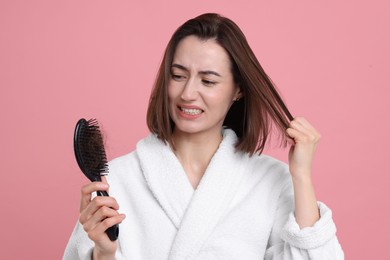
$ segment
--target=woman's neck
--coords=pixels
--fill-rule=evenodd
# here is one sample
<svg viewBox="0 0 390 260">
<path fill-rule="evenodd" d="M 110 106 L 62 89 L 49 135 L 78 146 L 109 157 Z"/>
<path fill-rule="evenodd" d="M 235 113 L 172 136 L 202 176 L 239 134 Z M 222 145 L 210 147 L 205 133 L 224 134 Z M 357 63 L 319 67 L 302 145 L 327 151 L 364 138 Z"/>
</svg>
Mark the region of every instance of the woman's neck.
<svg viewBox="0 0 390 260">
<path fill-rule="evenodd" d="M 173 136 L 173 140 L 175 149 L 174 152 L 176 156 L 182 165 L 187 174 L 189 178 L 198 178 L 198 182 L 200 179 L 203 175 L 211 159 L 217 150 L 222 140 L 222 131 L 217 132 L 217 131 L 205 133 L 190 134 L 177 131 L 174 131 Z"/>
</svg>

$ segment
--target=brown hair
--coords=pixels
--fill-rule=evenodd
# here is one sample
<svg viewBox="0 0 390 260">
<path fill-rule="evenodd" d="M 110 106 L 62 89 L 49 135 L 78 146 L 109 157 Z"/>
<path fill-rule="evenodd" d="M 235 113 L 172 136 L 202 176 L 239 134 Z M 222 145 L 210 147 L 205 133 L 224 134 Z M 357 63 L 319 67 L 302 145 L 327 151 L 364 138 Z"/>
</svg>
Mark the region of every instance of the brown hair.
<svg viewBox="0 0 390 260">
<path fill-rule="evenodd" d="M 261 155 L 274 122 L 282 135 L 285 146 L 287 136 L 285 132 L 289 125 L 289 121 L 294 119 L 283 102 L 270 78 L 266 74 L 255 56 L 248 43 L 245 36 L 238 26 L 231 20 L 218 14 L 208 13 L 189 20 L 179 27 L 172 36 L 165 51 L 150 98 L 147 114 L 147 124 L 151 132 L 157 135 L 159 139 L 166 141 L 172 145 L 172 135 L 174 124 L 169 115 L 167 88 L 170 77 L 170 72 L 174 54 L 178 43 L 187 36 L 193 35 L 198 37 L 202 40 L 213 39 L 226 50 L 230 57 L 234 81 L 239 87 L 244 97 L 233 103 L 225 118 L 223 126 L 234 130 L 238 137 L 235 149 L 252 154 L 258 150 Z"/>
</svg>

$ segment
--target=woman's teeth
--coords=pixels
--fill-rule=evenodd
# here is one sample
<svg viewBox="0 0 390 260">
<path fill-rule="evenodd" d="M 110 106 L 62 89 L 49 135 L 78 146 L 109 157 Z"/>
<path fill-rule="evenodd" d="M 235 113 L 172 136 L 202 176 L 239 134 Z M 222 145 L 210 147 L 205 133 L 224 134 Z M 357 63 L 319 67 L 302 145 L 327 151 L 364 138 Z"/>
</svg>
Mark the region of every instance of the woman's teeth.
<svg viewBox="0 0 390 260">
<path fill-rule="evenodd" d="M 198 109 L 194 109 L 180 108 L 181 110 L 182 111 L 186 114 L 192 115 L 196 115 L 202 113 L 202 110 Z"/>
</svg>

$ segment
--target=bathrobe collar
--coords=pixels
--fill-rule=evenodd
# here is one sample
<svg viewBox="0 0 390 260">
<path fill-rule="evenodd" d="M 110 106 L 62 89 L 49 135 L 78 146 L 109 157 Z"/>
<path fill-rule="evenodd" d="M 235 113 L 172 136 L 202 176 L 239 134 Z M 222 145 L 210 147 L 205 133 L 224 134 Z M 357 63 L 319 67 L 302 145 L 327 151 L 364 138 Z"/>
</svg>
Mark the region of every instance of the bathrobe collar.
<svg viewBox="0 0 390 260">
<path fill-rule="evenodd" d="M 172 246 L 169 259 L 190 259 L 195 257 L 229 205 L 244 175 L 244 167 L 249 156 L 240 152 L 235 152 L 234 144 L 238 141 L 236 134 L 231 129 L 223 129 L 223 139 L 206 170 L 196 190 L 194 190 L 181 164 L 168 145 L 161 141 L 155 135 L 151 135 L 137 143 L 137 151 L 144 176 L 149 187 L 154 196 L 174 225 L 178 230 Z"/>
</svg>

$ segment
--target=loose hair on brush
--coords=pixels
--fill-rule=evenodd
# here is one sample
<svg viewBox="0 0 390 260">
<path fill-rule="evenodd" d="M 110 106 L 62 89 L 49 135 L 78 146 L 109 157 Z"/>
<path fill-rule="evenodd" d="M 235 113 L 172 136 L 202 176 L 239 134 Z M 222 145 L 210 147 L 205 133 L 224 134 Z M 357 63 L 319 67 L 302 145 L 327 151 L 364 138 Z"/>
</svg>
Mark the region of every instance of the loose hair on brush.
<svg viewBox="0 0 390 260">
<path fill-rule="evenodd" d="M 293 118 L 271 80 L 264 71 L 249 45 L 243 32 L 232 20 L 215 13 L 206 13 L 189 20 L 179 27 L 172 36 L 167 46 L 160 66 L 157 75 L 151 95 L 147 112 L 147 123 L 149 130 L 162 140 L 172 145 L 172 136 L 174 124 L 169 114 L 168 94 L 167 89 L 170 77 L 170 72 L 176 48 L 181 40 L 188 36 L 195 36 L 202 40 L 213 39 L 228 52 L 231 62 L 231 68 L 234 81 L 239 87 L 243 95 L 241 99 L 233 103 L 225 118 L 223 126 L 234 130 L 238 137 L 235 150 L 252 154 L 257 152 L 261 155 L 274 123 L 282 137 L 282 142 L 285 146 L 288 137 L 285 131 Z"/>
</svg>

